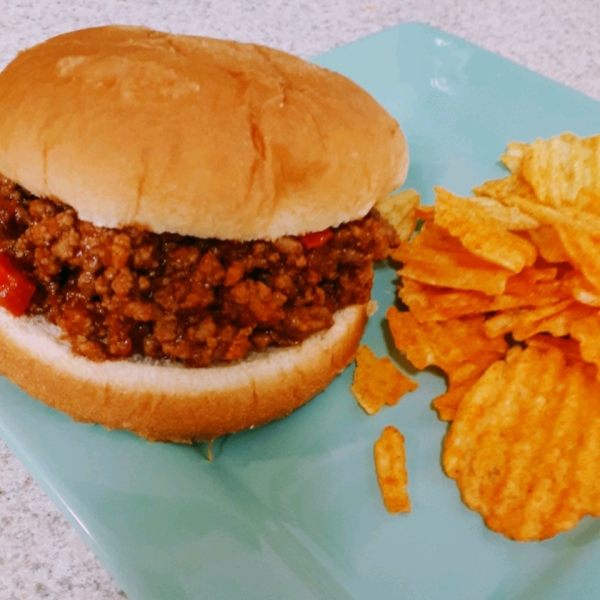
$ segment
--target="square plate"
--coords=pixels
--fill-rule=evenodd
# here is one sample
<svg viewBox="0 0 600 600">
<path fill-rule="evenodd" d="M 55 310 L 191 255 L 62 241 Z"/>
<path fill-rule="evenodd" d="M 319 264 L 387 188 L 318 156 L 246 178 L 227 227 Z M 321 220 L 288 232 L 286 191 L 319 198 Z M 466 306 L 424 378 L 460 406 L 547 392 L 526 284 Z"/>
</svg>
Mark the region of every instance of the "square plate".
<svg viewBox="0 0 600 600">
<path fill-rule="evenodd" d="M 430 400 L 445 389 L 444 380 L 430 371 L 416 375 L 421 387 L 398 404 L 367 418 L 348 391 L 353 371 L 350 367 L 319 397 L 283 421 L 216 441 L 214 463 L 205 460 L 205 446 L 149 444 L 125 432 L 109 432 L 98 426 L 81 425 L 35 401 L 3 379 L 0 383 L 0 435 L 45 489 L 132 600 L 208 599 L 215 600 L 294 600 L 480 599 L 591 598 L 600 591 L 600 520 L 584 519 L 574 530 L 542 543 L 515 543 L 487 530 L 480 517 L 462 504 L 455 484 L 443 474 L 440 464 L 441 443 L 446 427 L 430 408 Z M 324 54 L 315 62 L 344 73 L 366 88 L 402 123 L 413 156 L 407 186 L 417 188 L 430 203 L 434 184 L 464 195 L 476 184 L 504 173 L 496 161 L 509 140 L 530 140 L 570 130 L 583 135 L 600 131 L 600 105 L 593 100 L 447 34 L 419 24 L 404 24 Z M 413 513 L 391 516 L 383 508 L 374 472 L 372 448 L 384 425 L 395 424 L 406 436 Z M 410 371 L 391 346 L 384 319 L 385 309 L 395 300 L 394 272 L 386 266 L 378 266 L 374 294 L 381 308 L 370 322 L 364 340 L 379 355 L 389 354 Z"/>
</svg>

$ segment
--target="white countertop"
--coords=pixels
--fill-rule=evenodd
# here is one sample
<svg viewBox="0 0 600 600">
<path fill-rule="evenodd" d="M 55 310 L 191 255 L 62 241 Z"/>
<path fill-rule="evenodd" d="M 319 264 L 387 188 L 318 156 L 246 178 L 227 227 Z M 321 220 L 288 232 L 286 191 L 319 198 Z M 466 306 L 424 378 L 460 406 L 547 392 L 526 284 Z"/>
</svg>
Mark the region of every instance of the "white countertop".
<svg viewBox="0 0 600 600">
<path fill-rule="evenodd" d="M 305 0 L 300 2 L 269 0 L 218 1 L 190 0 L 106 0 L 99 2 L 76 0 L 24 0 L 9 2 L 5 0 L 0 16 L 0 67 L 5 65 L 19 50 L 59 33 L 78 28 L 109 23 L 141 24 L 163 30 L 251 41 L 277 47 L 307 58 L 380 30 L 407 21 L 420 21 L 448 31 L 600 100 L 600 7 L 597 0 L 506 0 L 497 3 L 478 0 Z M 0 599 L 7 600 L 46 598 L 50 600 L 109 600 L 123 598 L 124 594 L 7 447 L 0 440 Z"/>
</svg>

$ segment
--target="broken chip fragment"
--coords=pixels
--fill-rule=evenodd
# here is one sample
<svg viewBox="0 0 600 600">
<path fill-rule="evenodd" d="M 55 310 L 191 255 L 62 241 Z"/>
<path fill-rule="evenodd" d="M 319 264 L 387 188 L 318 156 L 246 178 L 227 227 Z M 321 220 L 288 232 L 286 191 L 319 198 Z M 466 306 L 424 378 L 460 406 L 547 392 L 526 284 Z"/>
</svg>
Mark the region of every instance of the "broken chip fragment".
<svg viewBox="0 0 600 600">
<path fill-rule="evenodd" d="M 377 476 L 386 509 L 391 513 L 410 512 L 411 506 L 408 490 L 408 475 L 406 465 L 405 440 L 401 432 L 393 426 L 389 425 L 384 428 L 380 437 L 376 442 L 374 448 L 374 454 Z"/>
<path fill-rule="evenodd" d="M 391 406 L 396 404 L 405 393 L 416 390 L 419 384 L 408 377 L 394 366 L 388 357 L 378 358 L 368 346 L 360 345 L 356 354 L 356 367 L 352 384 L 350 388 L 358 403 L 368 415 L 374 415 L 385 405 Z"/>
</svg>

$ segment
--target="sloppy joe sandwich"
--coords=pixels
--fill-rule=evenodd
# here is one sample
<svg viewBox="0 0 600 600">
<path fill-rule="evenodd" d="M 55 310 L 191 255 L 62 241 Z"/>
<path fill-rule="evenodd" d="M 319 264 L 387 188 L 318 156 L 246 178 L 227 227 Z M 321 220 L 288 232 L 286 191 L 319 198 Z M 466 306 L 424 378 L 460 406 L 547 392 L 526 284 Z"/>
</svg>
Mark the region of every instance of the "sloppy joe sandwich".
<svg viewBox="0 0 600 600">
<path fill-rule="evenodd" d="M 317 394 L 352 360 L 364 328 L 373 277 L 373 262 L 386 256 L 394 234 L 373 205 L 403 183 L 409 162 L 405 139 L 396 121 L 366 92 L 346 78 L 285 53 L 257 45 L 156 32 L 145 28 L 109 26 L 63 34 L 19 54 L 0 75 L 0 371 L 31 395 L 79 420 L 132 431 L 151 440 L 191 441 L 211 438 L 281 418 Z"/>
</svg>

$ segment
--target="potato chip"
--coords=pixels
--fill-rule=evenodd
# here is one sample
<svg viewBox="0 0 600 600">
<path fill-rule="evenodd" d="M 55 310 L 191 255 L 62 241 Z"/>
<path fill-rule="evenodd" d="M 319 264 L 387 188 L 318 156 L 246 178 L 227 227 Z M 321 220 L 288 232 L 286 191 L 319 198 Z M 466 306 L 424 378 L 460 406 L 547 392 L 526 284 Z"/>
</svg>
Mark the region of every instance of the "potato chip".
<svg viewBox="0 0 600 600">
<path fill-rule="evenodd" d="M 557 263 L 566 262 L 570 259 L 563 247 L 559 236 L 555 228 L 549 225 L 540 225 L 537 229 L 532 229 L 527 232 L 529 237 L 538 250 L 540 256 L 549 263 Z"/>
<path fill-rule="evenodd" d="M 565 223 L 555 225 L 563 247 L 569 258 L 570 263 L 582 273 L 593 289 L 600 290 L 600 234 L 592 236 L 576 227 Z"/>
<path fill-rule="evenodd" d="M 442 287 L 449 287 L 457 289 L 480 291 L 489 295 L 501 294 L 504 290 L 508 279 L 512 273 L 507 269 L 499 267 L 472 255 L 463 248 L 452 251 L 441 252 L 436 249 L 410 244 L 401 244 L 401 246 L 392 252 L 392 257 L 403 264 L 398 274 L 403 277 Z"/>
<path fill-rule="evenodd" d="M 512 233 L 507 229 L 507 225 L 488 214 L 483 206 L 476 202 L 461 198 L 450 193 L 442 188 L 436 188 L 436 207 L 434 223 L 459 239 L 464 247 L 477 256 L 489 262 L 518 273 L 526 266 L 532 266 L 537 258 L 537 251 L 534 245 L 524 238 Z M 534 219 L 533 226 L 539 225 Z"/>
<path fill-rule="evenodd" d="M 562 287 L 561 281 L 557 281 L 558 271 L 556 267 L 551 266 L 549 267 L 532 267 L 523 269 L 520 273 L 512 276 L 507 280 L 506 289 L 507 294 L 525 296 L 531 294 L 535 287 L 540 285 L 549 283 L 551 286 L 544 291 L 548 292 L 555 293 Z"/>
<path fill-rule="evenodd" d="M 580 343 L 580 353 L 583 360 L 594 364 L 600 368 L 600 315 L 596 312 L 576 321 L 571 324 L 570 331 L 571 336 Z"/>
<path fill-rule="evenodd" d="M 551 305 L 509 310 L 497 313 L 485 322 L 485 332 L 488 337 L 493 338 L 511 333 L 516 340 L 520 341 L 543 331 L 548 332 L 547 323 L 549 319 L 564 311 L 568 307 L 575 303 L 572 299 L 567 299 Z"/>
<path fill-rule="evenodd" d="M 418 388 L 418 383 L 407 377 L 394 366 L 390 359 L 386 357 L 378 359 L 369 347 L 362 345 L 358 348 L 356 355 L 356 367 L 352 384 L 350 388 L 358 403 L 369 416 L 375 414 L 385 405 L 395 405 L 405 393 L 412 391 Z"/>
<path fill-rule="evenodd" d="M 597 309 L 582 304 L 577 302 L 573 302 L 563 310 L 553 315 L 547 317 L 543 319 L 535 325 L 536 332 L 545 332 L 557 337 L 561 337 L 569 335 L 573 324 L 580 320 L 586 319 L 589 316 L 597 313 Z M 523 329 L 517 328 L 513 334 L 515 339 L 520 340 L 524 340 L 532 336 L 531 330 L 526 325 Z"/>
<path fill-rule="evenodd" d="M 399 290 L 399 297 L 419 322 L 436 321 L 441 321 L 460 317 L 524 307 L 530 307 L 554 304 L 571 296 L 568 290 L 562 281 L 544 281 L 529 284 L 529 289 L 519 293 L 489 296 L 480 292 L 436 287 L 409 279 L 404 279 Z"/>
<path fill-rule="evenodd" d="M 391 513 L 410 512 L 411 506 L 408 490 L 408 475 L 406 465 L 405 443 L 404 438 L 400 431 L 392 426 L 386 426 L 383 431 L 381 437 L 375 442 L 374 453 L 377 477 L 386 509 Z"/>
<path fill-rule="evenodd" d="M 593 287 L 580 271 L 572 270 L 568 270 L 564 275 L 561 280 L 563 287 L 568 294 L 579 302 L 589 306 L 600 307 L 600 290 Z"/>
<path fill-rule="evenodd" d="M 448 391 L 434 399 L 432 405 L 438 413 L 438 417 L 442 420 L 447 421 L 452 421 L 462 399 L 467 392 L 478 380 L 488 367 L 502 357 L 504 353 L 498 352 L 481 352 L 467 361 L 459 365 L 448 373 Z"/>
<path fill-rule="evenodd" d="M 416 209 L 415 213 L 418 219 L 425 221 L 433 221 L 435 210 L 435 206 L 425 206 L 420 205 Z"/>
<path fill-rule="evenodd" d="M 495 197 L 477 196 L 466 198 L 461 198 L 448 193 L 442 188 L 434 188 L 438 190 L 437 207 L 465 212 L 472 218 L 484 221 L 491 220 L 498 226 L 502 225 L 507 231 L 525 231 L 539 227 L 538 221 L 515 206 L 507 206 L 499 199 Z"/>
<path fill-rule="evenodd" d="M 471 190 L 478 197 L 483 197 L 486 199 L 492 199 L 498 201 L 503 201 L 506 197 L 518 196 L 534 200 L 536 199 L 535 194 L 531 186 L 522 177 L 519 173 L 513 173 L 501 179 L 487 181 Z M 522 211 L 518 211 L 518 215 L 525 215 L 521 218 L 527 219 L 527 215 Z M 528 219 L 534 219 L 530 215 Z"/>
<path fill-rule="evenodd" d="M 465 253 L 466 251 L 458 239 L 452 236 L 445 230 L 437 226 L 431 221 L 427 221 L 423 223 L 418 235 L 410 243 L 416 247 L 440 250 L 440 251 L 459 252 Z"/>
<path fill-rule="evenodd" d="M 399 292 L 399 296 L 402 301 L 409 309 L 411 313 L 419 322 L 438 321 L 443 321 L 464 316 L 479 314 L 491 311 L 497 298 L 501 298 L 505 296 L 489 296 L 480 292 L 468 290 L 456 290 L 449 288 L 442 288 L 425 284 L 409 279 L 403 279 Z"/>
<path fill-rule="evenodd" d="M 506 293 L 496 298 L 492 308 L 495 312 L 509 309 L 515 307 L 529 307 L 544 306 L 554 304 L 566 299 L 569 297 L 569 292 L 561 280 L 543 281 L 531 284 L 529 291 L 521 293 Z"/>
<path fill-rule="evenodd" d="M 424 369 L 429 366 L 438 364 L 438 353 L 435 342 L 430 335 L 434 325 L 427 323 L 419 324 L 409 311 L 400 312 L 393 306 L 388 309 L 386 316 L 395 345 L 417 369 Z M 462 351 L 450 341 L 449 357 L 452 362 L 458 363 L 462 362 Z"/>
<path fill-rule="evenodd" d="M 577 194 L 575 201 L 575 206 L 583 213 L 587 214 L 600 215 L 600 197 L 595 189 L 587 187 L 582 187 Z"/>
<path fill-rule="evenodd" d="M 449 422 L 453 420 L 463 397 L 480 378 L 481 372 L 471 378 L 463 381 L 454 381 L 450 376 L 448 380 L 448 387 L 447 391 L 434 399 L 431 406 L 436 410 L 440 420 Z"/>
<path fill-rule="evenodd" d="M 581 362 L 569 366 L 558 348 L 543 349 L 532 347 L 522 350 L 515 346 L 505 360 L 493 364 L 463 398 L 444 442 L 443 463 L 446 474 L 457 481 L 464 502 L 472 509 L 480 513 L 490 528 L 516 540 L 543 540 L 572 527 L 586 514 L 600 516 L 600 386 L 591 369 Z"/>
<path fill-rule="evenodd" d="M 569 133 L 565 133 L 547 140 L 538 139 L 524 152 L 521 164 L 523 177 L 529 182 L 540 202 L 554 207 L 576 205 L 576 199 L 581 189 L 586 188 L 596 195 L 600 195 L 600 136 L 581 138 Z"/>
<path fill-rule="evenodd" d="M 575 339 L 564 337 L 556 337 L 545 334 L 538 334 L 527 339 L 526 344 L 543 350 L 547 350 L 553 348 L 558 349 L 564 355 L 567 364 L 572 364 L 582 361 L 579 342 Z"/>
<path fill-rule="evenodd" d="M 393 305 L 387 312 L 388 322 L 396 347 L 405 354 L 408 359 L 416 368 L 421 369 L 434 365 L 439 367 L 448 373 L 463 363 L 485 352 L 494 352 L 502 354 L 507 350 L 507 344 L 502 338 L 490 339 L 485 332 L 485 318 L 481 315 L 473 317 L 437 322 L 419 323 L 409 311 L 401 312 Z"/>
<path fill-rule="evenodd" d="M 416 210 L 420 203 L 420 196 L 415 190 L 409 189 L 393 195 L 390 195 L 376 203 L 375 207 L 384 219 L 392 225 L 401 241 L 407 241 L 411 236 L 415 229 L 417 218 Z"/>
<path fill-rule="evenodd" d="M 508 143 L 506 151 L 500 158 L 500 160 L 511 172 L 516 173 L 520 172 L 524 154 L 525 154 L 530 145 L 522 142 L 512 141 Z"/>
<path fill-rule="evenodd" d="M 561 208 L 541 204 L 535 199 L 529 199 L 518 196 L 511 196 L 504 199 L 504 201 L 507 205 L 517 207 L 522 211 L 534 217 L 539 223 L 556 227 L 563 224 L 579 229 L 583 232 L 596 236 L 600 235 L 600 215 L 592 212 L 587 212 L 577 207 L 562 206 Z"/>
</svg>

